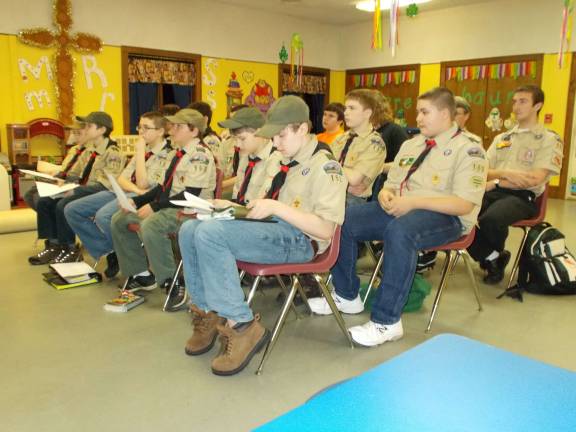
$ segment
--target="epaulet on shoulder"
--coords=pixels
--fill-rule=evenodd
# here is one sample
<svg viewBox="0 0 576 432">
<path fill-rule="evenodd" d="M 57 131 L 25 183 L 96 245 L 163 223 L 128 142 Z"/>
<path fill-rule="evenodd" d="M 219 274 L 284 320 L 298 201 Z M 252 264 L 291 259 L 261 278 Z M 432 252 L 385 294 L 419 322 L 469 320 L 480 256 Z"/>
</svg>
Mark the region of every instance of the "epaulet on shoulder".
<svg viewBox="0 0 576 432">
<path fill-rule="evenodd" d="M 467 138 L 470 142 L 474 144 L 479 145 L 481 142 L 475 135 L 467 131 L 463 131 L 462 134 L 463 137 Z"/>
</svg>

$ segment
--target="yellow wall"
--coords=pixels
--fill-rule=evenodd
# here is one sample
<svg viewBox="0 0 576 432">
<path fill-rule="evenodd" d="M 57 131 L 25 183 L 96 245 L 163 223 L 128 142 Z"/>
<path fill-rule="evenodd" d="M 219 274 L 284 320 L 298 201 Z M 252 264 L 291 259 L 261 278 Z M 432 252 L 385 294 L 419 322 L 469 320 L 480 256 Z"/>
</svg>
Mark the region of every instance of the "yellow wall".
<svg viewBox="0 0 576 432">
<path fill-rule="evenodd" d="M 53 50 L 36 48 L 20 43 L 14 35 L 0 35 L 0 85 L 4 100 L 0 107 L 0 120 L 2 151 L 7 152 L 6 123 L 25 123 L 35 118 L 44 117 L 57 118 L 57 103 L 54 87 L 54 81 L 49 78 L 48 71 L 43 61 L 48 60 L 54 79 L 54 71 L 51 65 Z M 105 46 L 102 52 L 93 56 L 74 53 L 75 67 L 75 112 L 81 115 L 103 109 L 112 115 L 116 128 L 114 134 L 123 134 L 122 121 L 121 62 L 120 48 Z M 32 91 L 42 95 L 39 102 L 36 98 L 31 98 L 27 103 L 27 97 Z M 102 107 L 103 94 L 107 95 Z"/>
<path fill-rule="evenodd" d="M 344 103 L 345 93 L 345 85 L 346 71 L 330 71 L 330 80 L 329 103 L 333 102 L 337 102 Z"/>
<path fill-rule="evenodd" d="M 211 126 L 216 130 L 220 129 L 217 124 L 217 121 L 227 118 L 227 91 L 232 72 L 236 73 L 236 80 L 240 85 L 242 92 L 242 102 L 244 102 L 251 92 L 256 83 L 262 80 L 266 81 L 272 88 L 272 95 L 274 99 L 278 99 L 278 65 L 274 64 L 242 61 L 206 57 L 202 57 L 202 100 L 210 103 L 213 108 L 213 120 Z"/>
<path fill-rule="evenodd" d="M 421 94 L 436 87 L 440 85 L 441 69 L 441 64 L 421 64 L 420 75 L 419 94 Z"/>
</svg>

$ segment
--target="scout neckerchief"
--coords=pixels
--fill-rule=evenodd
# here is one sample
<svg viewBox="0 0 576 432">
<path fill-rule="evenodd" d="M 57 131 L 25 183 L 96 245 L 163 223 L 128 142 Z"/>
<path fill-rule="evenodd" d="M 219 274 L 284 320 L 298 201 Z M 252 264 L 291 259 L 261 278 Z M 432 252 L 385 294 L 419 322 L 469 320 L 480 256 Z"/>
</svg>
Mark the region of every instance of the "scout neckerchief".
<svg viewBox="0 0 576 432">
<path fill-rule="evenodd" d="M 340 165 L 343 166 L 346 159 L 347 154 L 351 145 L 354 140 L 358 135 L 354 132 L 350 132 L 347 140 L 341 153 L 339 160 Z"/>
<path fill-rule="evenodd" d="M 90 155 L 90 158 L 85 168 L 79 181 L 80 185 L 85 185 L 87 182 L 90 176 L 93 166 L 98 155 L 98 152 L 94 150 Z"/>
<path fill-rule="evenodd" d="M 237 195 L 237 202 L 240 204 L 245 204 L 245 197 L 253 172 L 254 168 L 262 159 L 256 156 L 254 157 L 249 156 L 249 161 L 247 166 L 245 170 L 244 177 L 243 181 Z"/>
<path fill-rule="evenodd" d="M 147 162 L 152 155 L 154 153 L 151 151 L 147 151 L 145 154 L 145 162 Z M 135 184 L 136 182 L 136 169 L 134 169 L 134 171 L 132 174 L 131 178 L 131 182 Z"/>
<path fill-rule="evenodd" d="M 165 200 L 169 197 L 170 192 L 173 182 L 173 178 L 175 174 L 178 165 L 186 153 L 185 149 L 178 149 L 169 166 L 165 174 L 165 179 L 161 187 L 160 192 L 156 197 L 156 201 L 160 201 Z"/>
<path fill-rule="evenodd" d="M 60 177 L 64 178 L 65 179 L 66 178 L 69 171 L 71 170 L 78 160 L 80 156 L 86 149 L 86 147 L 80 147 L 82 148 L 77 148 L 74 155 L 68 163 L 64 170 L 60 173 Z"/>
<path fill-rule="evenodd" d="M 400 188 L 400 196 L 402 195 L 403 189 L 405 185 L 409 191 L 407 183 L 409 179 L 416 170 L 420 167 L 424 160 L 430 152 L 437 144 L 434 139 L 426 139 L 425 141 L 426 147 L 421 153 L 410 167 L 404 179 L 401 183 Z M 456 132 L 449 140 L 450 141 L 463 131 L 459 128 Z"/>
<path fill-rule="evenodd" d="M 240 149 L 238 146 L 234 146 L 234 152 L 232 164 L 233 176 L 235 177 L 237 174 L 238 169 L 239 165 L 240 155 Z"/>
</svg>

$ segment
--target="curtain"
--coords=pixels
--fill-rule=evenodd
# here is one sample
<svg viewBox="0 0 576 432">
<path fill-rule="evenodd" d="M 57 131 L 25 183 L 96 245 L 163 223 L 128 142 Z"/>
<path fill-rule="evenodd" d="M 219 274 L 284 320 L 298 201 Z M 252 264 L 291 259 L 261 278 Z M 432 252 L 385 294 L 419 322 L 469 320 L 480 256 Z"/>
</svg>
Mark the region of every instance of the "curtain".
<svg viewBox="0 0 576 432">
<path fill-rule="evenodd" d="M 323 131 L 322 121 L 324 108 L 324 102 L 325 94 L 308 94 L 308 93 L 303 96 L 304 101 L 306 102 L 310 109 L 310 119 L 312 122 L 312 132 L 316 134 Z"/>
<path fill-rule="evenodd" d="M 154 83 L 145 83 L 135 82 L 133 83 L 129 83 L 129 96 L 130 118 L 130 134 L 137 134 L 136 128 L 138 124 L 141 115 L 146 112 L 158 109 L 158 102 L 157 98 L 158 92 L 158 84 Z"/>
<path fill-rule="evenodd" d="M 194 86 L 187 85 L 169 84 L 165 84 L 162 86 L 163 96 L 163 104 L 175 104 L 182 108 L 184 108 L 191 103 L 191 96 L 194 90 Z"/>
</svg>

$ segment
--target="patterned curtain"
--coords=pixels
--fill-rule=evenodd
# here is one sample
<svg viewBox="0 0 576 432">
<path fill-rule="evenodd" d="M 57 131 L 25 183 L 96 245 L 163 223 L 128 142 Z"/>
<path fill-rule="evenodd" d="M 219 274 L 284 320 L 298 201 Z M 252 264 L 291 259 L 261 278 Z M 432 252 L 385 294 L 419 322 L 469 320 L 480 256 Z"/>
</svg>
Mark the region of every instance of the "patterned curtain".
<svg viewBox="0 0 576 432">
<path fill-rule="evenodd" d="M 282 86 L 283 93 L 289 92 L 292 93 L 317 94 L 326 94 L 326 76 L 308 75 L 304 74 L 302 78 L 302 85 L 298 86 L 295 82 L 291 82 L 289 73 L 283 73 Z"/>
<path fill-rule="evenodd" d="M 157 59 L 130 57 L 128 63 L 128 77 L 129 83 L 150 83 L 173 84 L 190 86 L 195 84 L 196 72 L 193 63 L 177 62 Z"/>
</svg>

